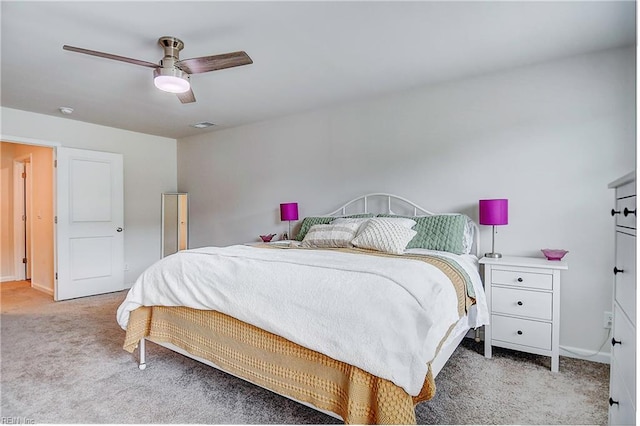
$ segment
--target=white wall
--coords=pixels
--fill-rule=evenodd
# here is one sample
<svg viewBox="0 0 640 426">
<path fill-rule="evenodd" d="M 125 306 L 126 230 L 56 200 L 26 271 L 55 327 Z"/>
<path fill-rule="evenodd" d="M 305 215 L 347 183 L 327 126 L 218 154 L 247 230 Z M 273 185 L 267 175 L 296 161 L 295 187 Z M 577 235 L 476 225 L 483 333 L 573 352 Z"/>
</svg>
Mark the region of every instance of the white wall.
<svg viewBox="0 0 640 426">
<path fill-rule="evenodd" d="M 174 192 L 176 188 L 176 140 L 81 122 L 68 119 L 16 110 L 2 107 L 1 113 L 2 134 L 23 138 L 57 142 L 66 147 L 120 153 L 124 156 L 124 177 L 125 263 L 130 267 L 125 273 L 125 283 L 131 285 L 144 269 L 160 258 L 161 214 L 160 210 L 161 196 L 162 192 Z"/>
<path fill-rule="evenodd" d="M 504 254 L 541 256 L 540 248 L 566 248 L 570 269 L 563 276 L 560 345 L 571 350 L 597 352 L 607 335 L 602 326 L 603 310 L 611 311 L 613 251 L 613 223 L 608 213 L 613 204 L 613 193 L 606 184 L 635 168 L 635 48 L 611 50 L 408 91 L 380 98 L 178 140 L 178 190 L 190 193 L 190 246 L 223 245 L 256 240 L 259 234 L 286 231 L 287 225 L 278 221 L 279 202 L 299 201 L 301 216 L 324 213 L 363 193 L 379 191 L 396 193 L 436 212 L 461 211 L 477 220 L 477 200 L 484 198 L 502 197 L 510 199 L 510 224 L 498 230 L 496 249 Z M 490 250 L 490 227 L 481 227 L 482 252 Z"/>
</svg>

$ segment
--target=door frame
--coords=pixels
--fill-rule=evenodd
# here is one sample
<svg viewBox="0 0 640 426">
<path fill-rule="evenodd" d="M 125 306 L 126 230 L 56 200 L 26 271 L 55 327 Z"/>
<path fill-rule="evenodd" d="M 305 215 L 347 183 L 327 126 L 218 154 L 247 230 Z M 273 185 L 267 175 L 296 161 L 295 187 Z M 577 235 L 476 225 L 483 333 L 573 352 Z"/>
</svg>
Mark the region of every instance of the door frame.
<svg viewBox="0 0 640 426">
<path fill-rule="evenodd" d="M 0 141 L 25 145 L 32 145 L 52 148 L 54 152 L 53 159 L 53 163 L 51 181 L 52 182 L 53 208 L 54 216 L 57 216 L 57 190 L 56 169 L 55 165 L 56 159 L 56 148 L 63 145 L 59 142 L 21 137 L 10 135 L 0 134 Z M 57 235 L 56 226 L 53 226 L 53 234 L 52 236 L 54 244 L 53 251 L 54 278 L 54 286 L 52 295 L 55 294 L 55 290 L 57 287 L 57 247 L 56 249 Z M 14 196 L 14 212 L 16 208 L 15 205 L 15 193 Z M 14 230 L 14 242 L 16 237 L 17 238 Z M 18 270 L 15 271 L 17 277 L 18 275 Z M 24 276 L 24 271 L 21 275 Z"/>
<path fill-rule="evenodd" d="M 32 206 L 32 183 L 31 179 L 32 169 L 32 155 L 28 154 L 13 159 L 13 188 L 14 192 L 13 203 L 14 237 L 14 278 L 19 281 L 29 279 L 33 274 L 30 249 L 33 245 L 32 234 L 30 231 L 33 211 Z M 26 268 L 24 264 L 23 259 L 26 253 L 28 261 Z M 25 182 L 22 176 L 23 170 L 27 175 L 27 181 Z M 26 270 L 27 266 L 30 270 L 28 274 Z M 26 217 L 23 221 L 23 215 Z"/>
</svg>

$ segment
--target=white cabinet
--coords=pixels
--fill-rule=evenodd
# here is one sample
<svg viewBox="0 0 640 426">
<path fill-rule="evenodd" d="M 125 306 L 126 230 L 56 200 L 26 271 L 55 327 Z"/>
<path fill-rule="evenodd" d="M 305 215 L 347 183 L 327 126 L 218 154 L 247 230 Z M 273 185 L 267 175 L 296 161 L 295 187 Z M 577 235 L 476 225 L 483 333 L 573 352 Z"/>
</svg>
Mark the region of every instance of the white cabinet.
<svg viewBox="0 0 640 426">
<path fill-rule="evenodd" d="M 636 400 L 636 192 L 635 171 L 609 184 L 609 188 L 615 189 L 615 205 L 610 214 L 615 217 L 615 263 L 612 268 L 614 289 L 613 302 L 613 320 L 612 335 L 609 410 L 609 424 L 614 425 L 635 424 Z"/>
<path fill-rule="evenodd" d="M 481 258 L 480 263 L 484 268 L 483 276 L 487 301 L 491 315 L 490 324 L 485 326 L 485 357 L 492 358 L 492 345 L 551 357 L 551 370 L 557 372 L 559 368 L 559 330 L 560 308 L 560 271 L 568 268 L 566 261 L 549 261 L 543 258 L 521 257 L 504 257 L 500 258 Z"/>
</svg>

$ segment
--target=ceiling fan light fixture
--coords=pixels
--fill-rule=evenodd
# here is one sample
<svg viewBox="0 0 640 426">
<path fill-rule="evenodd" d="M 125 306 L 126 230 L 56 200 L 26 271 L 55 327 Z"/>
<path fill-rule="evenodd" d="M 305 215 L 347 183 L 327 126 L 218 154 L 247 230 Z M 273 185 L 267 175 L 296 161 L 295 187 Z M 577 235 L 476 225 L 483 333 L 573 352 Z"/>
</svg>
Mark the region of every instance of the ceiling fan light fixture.
<svg viewBox="0 0 640 426">
<path fill-rule="evenodd" d="M 164 91 L 172 93 L 183 93 L 190 90 L 189 74 L 188 74 L 177 68 L 158 68 L 154 70 L 154 83 L 157 88 Z"/>
</svg>

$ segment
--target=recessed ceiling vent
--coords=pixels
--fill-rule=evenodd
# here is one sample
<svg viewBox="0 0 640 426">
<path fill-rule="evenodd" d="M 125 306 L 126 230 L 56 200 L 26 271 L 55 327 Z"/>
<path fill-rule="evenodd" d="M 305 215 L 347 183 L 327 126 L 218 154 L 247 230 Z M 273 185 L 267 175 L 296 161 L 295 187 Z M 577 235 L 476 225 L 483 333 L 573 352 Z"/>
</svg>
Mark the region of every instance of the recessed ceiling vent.
<svg viewBox="0 0 640 426">
<path fill-rule="evenodd" d="M 214 126 L 214 123 L 213 123 L 205 121 L 197 123 L 191 125 L 191 127 L 197 128 L 200 129 L 208 128 L 209 127 Z"/>
</svg>

